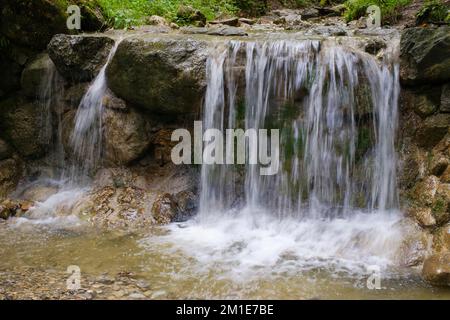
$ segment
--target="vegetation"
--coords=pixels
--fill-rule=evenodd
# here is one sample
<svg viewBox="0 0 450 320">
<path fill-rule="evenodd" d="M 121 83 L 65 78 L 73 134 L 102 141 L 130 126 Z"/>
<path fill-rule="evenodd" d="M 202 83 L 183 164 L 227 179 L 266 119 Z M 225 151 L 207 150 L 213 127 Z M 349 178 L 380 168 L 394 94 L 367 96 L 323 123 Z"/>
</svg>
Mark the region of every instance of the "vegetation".
<svg viewBox="0 0 450 320">
<path fill-rule="evenodd" d="M 119 28 L 142 24 L 145 18 L 152 15 L 158 15 L 167 18 L 168 20 L 177 22 L 177 11 L 181 5 L 187 5 L 201 12 L 209 20 L 213 20 L 216 16 L 225 15 L 234 15 L 238 10 L 234 0 L 97 0 L 103 11 L 114 27 Z"/>
<path fill-rule="evenodd" d="M 398 19 L 400 13 L 402 8 L 409 4 L 412 0 L 348 0 L 345 2 L 346 10 L 345 17 L 347 21 L 355 20 L 365 15 L 366 13 L 366 9 L 371 5 L 376 5 L 380 7 L 381 11 L 381 18 L 383 24 L 393 22 Z"/>
<path fill-rule="evenodd" d="M 443 22 L 450 23 L 450 11 L 446 5 L 442 1 L 438 0 L 427 0 L 417 14 L 416 17 L 416 22 L 419 24 L 427 22 Z"/>
</svg>

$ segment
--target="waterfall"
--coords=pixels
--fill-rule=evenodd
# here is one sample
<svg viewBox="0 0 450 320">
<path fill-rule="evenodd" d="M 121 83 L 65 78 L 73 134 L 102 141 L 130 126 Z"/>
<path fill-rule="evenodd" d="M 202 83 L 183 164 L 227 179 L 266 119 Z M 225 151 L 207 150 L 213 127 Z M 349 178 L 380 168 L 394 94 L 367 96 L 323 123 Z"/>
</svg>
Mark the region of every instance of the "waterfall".
<svg viewBox="0 0 450 320">
<path fill-rule="evenodd" d="M 48 161 L 53 167 L 60 169 L 64 167 L 64 149 L 62 141 L 62 121 L 63 107 L 64 105 L 62 99 L 64 95 L 64 81 L 56 69 L 56 67 L 52 61 L 48 59 L 44 74 L 41 81 L 39 89 L 38 100 L 41 111 L 41 123 L 40 140 L 45 142 L 49 146 Z"/>
<path fill-rule="evenodd" d="M 274 176 L 260 176 L 257 165 L 246 165 L 241 171 L 228 165 L 202 165 L 200 212 L 203 218 L 212 212 L 224 212 L 236 205 L 235 189 L 240 175 L 244 175 L 243 199 L 239 205 L 250 208 L 249 212 L 263 208 L 268 209 L 280 216 L 292 215 L 317 218 L 344 216 L 350 214 L 353 209 L 380 210 L 393 209 L 397 207 L 394 142 L 397 124 L 397 103 L 399 91 L 398 66 L 392 61 L 378 62 L 375 57 L 331 42 L 322 42 L 318 40 L 280 40 L 267 42 L 245 42 L 233 41 L 219 44 L 207 63 L 208 82 L 205 101 L 203 123 L 205 129 L 214 128 L 222 130 L 242 125 L 246 129 L 276 128 L 281 130 L 280 154 L 281 166 L 280 173 Z"/>
<path fill-rule="evenodd" d="M 103 99 L 107 90 L 106 73 L 106 68 L 113 57 L 121 40 L 117 40 L 111 50 L 106 61 L 82 98 L 77 110 L 74 121 L 74 127 L 70 139 L 70 143 L 73 153 L 74 162 L 70 171 L 68 179 L 71 184 L 83 184 L 98 166 L 100 162 L 102 154 L 102 139 L 103 131 L 102 127 Z"/>
<path fill-rule="evenodd" d="M 263 275 L 315 269 L 330 268 L 335 272 L 366 273 L 368 266 L 377 265 L 384 270 L 394 264 L 401 246 L 402 232 L 400 228 L 395 174 L 396 158 L 394 144 L 397 122 L 399 79 L 396 51 L 398 42 L 395 38 L 382 61 L 357 49 L 328 40 L 231 41 L 217 43 L 207 61 L 207 87 L 203 112 L 203 129 L 214 128 L 222 130 L 229 128 L 280 129 L 280 169 L 276 175 L 264 176 L 259 174 L 259 165 L 202 165 L 199 215 L 182 228 L 175 225 L 167 227 L 172 231 L 167 237 L 170 242 L 197 259 L 202 266 L 220 267 L 234 276 L 246 279 L 263 271 Z M 231 142 L 227 142 L 225 153 L 229 152 Z"/>
</svg>

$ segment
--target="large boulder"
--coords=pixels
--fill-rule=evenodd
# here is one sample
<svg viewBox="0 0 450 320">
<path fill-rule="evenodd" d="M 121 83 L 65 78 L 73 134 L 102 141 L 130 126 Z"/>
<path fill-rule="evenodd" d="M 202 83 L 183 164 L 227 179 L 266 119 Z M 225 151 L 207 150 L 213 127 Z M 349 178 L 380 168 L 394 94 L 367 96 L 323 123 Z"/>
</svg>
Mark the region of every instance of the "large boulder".
<svg viewBox="0 0 450 320">
<path fill-rule="evenodd" d="M 135 105 L 155 113 L 164 114 L 179 114 L 194 113 L 199 110 L 201 103 L 205 86 L 205 67 L 207 56 L 206 43 L 202 41 L 183 38 L 178 39 L 150 36 L 148 37 L 130 38 L 123 41 L 119 46 L 117 51 L 107 69 L 108 84 L 112 91 L 121 98 Z"/>
<path fill-rule="evenodd" d="M 4 140 L 0 139 L 0 160 L 3 160 L 8 158 L 12 156 L 12 151 L 9 145 Z"/>
<path fill-rule="evenodd" d="M 402 33 L 401 40 L 401 67 L 400 74 L 402 82 L 408 85 L 413 85 L 423 83 L 437 82 L 438 83 L 450 80 L 450 27 L 443 26 L 435 29 L 431 28 L 413 28 L 407 29 Z"/>
<path fill-rule="evenodd" d="M 48 52 L 50 57 L 55 64 L 58 71 L 67 81 L 76 82 L 90 81 L 96 76 L 107 61 L 110 52 L 114 44 L 114 40 L 106 36 L 68 35 L 58 34 L 53 37 L 48 45 Z"/>
<path fill-rule="evenodd" d="M 425 280 L 436 286 L 450 286 L 450 252 L 444 252 L 439 254 L 435 254 L 425 260 L 422 271 L 422 274 Z"/>
<path fill-rule="evenodd" d="M 15 97 L 2 101 L 0 105 L 0 124 L 4 130 L 3 134 L 5 135 L 15 148 L 22 156 L 30 158 L 38 158 L 44 155 L 47 150 L 50 138 L 47 134 L 45 117 L 49 115 L 36 103 L 29 102 L 21 98 Z"/>
</svg>

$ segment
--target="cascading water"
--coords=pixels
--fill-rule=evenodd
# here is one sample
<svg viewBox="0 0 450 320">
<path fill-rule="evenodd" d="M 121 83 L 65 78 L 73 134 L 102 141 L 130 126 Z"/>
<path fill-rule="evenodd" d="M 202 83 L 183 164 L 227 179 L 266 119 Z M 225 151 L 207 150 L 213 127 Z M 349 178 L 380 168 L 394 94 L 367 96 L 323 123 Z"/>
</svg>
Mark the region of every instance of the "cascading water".
<svg viewBox="0 0 450 320">
<path fill-rule="evenodd" d="M 102 151 L 102 121 L 103 99 L 107 90 L 106 73 L 106 68 L 114 55 L 121 40 L 116 40 L 109 54 L 106 62 L 82 98 L 76 113 L 74 121 L 74 127 L 70 139 L 71 148 L 73 149 L 74 162 L 70 171 L 68 179 L 71 184 L 84 184 L 89 180 L 89 176 L 98 165 L 101 159 Z"/>
<path fill-rule="evenodd" d="M 402 238 L 395 226 L 398 221 L 395 167 L 396 163 L 394 144 L 397 122 L 397 103 L 399 90 L 398 67 L 393 54 L 380 63 L 373 56 L 328 40 L 278 40 L 245 42 L 234 41 L 218 44 L 207 63 L 208 83 L 204 108 L 203 127 L 223 130 L 229 128 L 280 129 L 280 169 L 277 175 L 265 176 L 259 174 L 259 165 L 247 165 L 239 167 L 228 165 L 202 165 L 200 215 L 185 228 L 172 232 L 176 242 L 187 244 L 184 248 L 205 263 L 214 258 L 224 261 L 235 270 L 281 264 L 294 265 L 304 267 L 339 261 L 344 265 L 351 262 L 353 271 L 356 264 L 391 264 Z M 285 255 L 293 257 L 284 262 Z"/>
</svg>

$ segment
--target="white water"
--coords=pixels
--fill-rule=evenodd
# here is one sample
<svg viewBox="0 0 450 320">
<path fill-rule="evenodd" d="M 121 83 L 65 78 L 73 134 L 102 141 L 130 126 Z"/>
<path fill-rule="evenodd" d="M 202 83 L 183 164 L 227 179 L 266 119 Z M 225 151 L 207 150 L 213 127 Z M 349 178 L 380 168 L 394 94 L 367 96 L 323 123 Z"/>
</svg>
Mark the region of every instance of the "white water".
<svg viewBox="0 0 450 320">
<path fill-rule="evenodd" d="M 170 233 L 163 239 L 175 244 L 175 250 L 179 249 L 197 259 L 204 268 L 218 266 L 236 275 L 250 276 L 258 270 L 274 273 L 324 267 L 331 268 L 334 272 L 365 273 L 368 265 L 377 265 L 383 268 L 392 266 L 401 243 L 402 233 L 397 223 L 401 218 L 398 208 L 395 168 L 396 162 L 394 143 L 397 124 L 397 103 L 399 91 L 398 66 L 395 60 L 396 41 L 392 46 L 393 55 L 380 63 L 373 56 L 329 42 L 281 40 L 268 42 L 238 42 L 220 43 L 208 59 L 207 68 L 208 83 L 204 108 L 203 128 L 234 128 L 243 123 L 246 128 L 271 128 L 274 117 L 279 129 L 289 133 L 281 142 L 281 172 L 275 176 L 260 176 L 258 166 L 247 165 L 240 173 L 235 167 L 202 165 L 200 212 L 196 219 L 185 224 L 169 226 Z M 371 145 L 361 156 L 357 154 L 359 131 L 364 129 L 370 133 Z M 245 94 L 245 118 L 240 120 L 238 94 L 239 90 Z M 245 68 L 245 88 L 240 88 L 240 69 Z M 280 115 L 289 107 L 295 110 L 284 119 Z M 362 110 L 361 96 L 367 100 L 368 111 Z M 367 90 L 357 98 L 358 90 Z M 287 147 L 293 147 L 289 155 L 285 151 Z"/>
<path fill-rule="evenodd" d="M 99 165 L 102 157 L 102 143 L 103 129 L 102 125 L 103 107 L 103 101 L 107 88 L 106 69 L 115 53 L 118 46 L 122 40 L 116 40 L 108 56 L 107 61 L 89 87 L 82 99 L 75 115 L 74 126 L 70 139 L 70 143 L 73 150 L 74 163 L 69 174 L 69 182 L 72 184 L 85 184 L 89 181 L 89 177 Z"/>
</svg>

